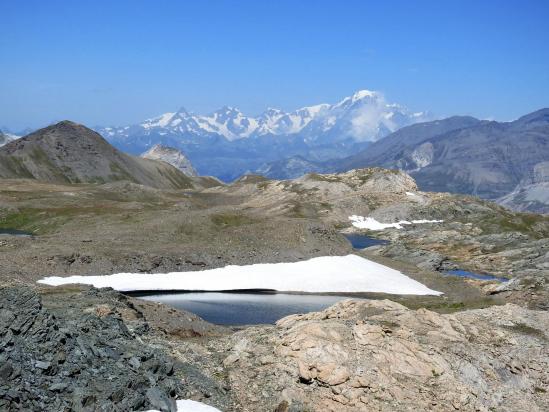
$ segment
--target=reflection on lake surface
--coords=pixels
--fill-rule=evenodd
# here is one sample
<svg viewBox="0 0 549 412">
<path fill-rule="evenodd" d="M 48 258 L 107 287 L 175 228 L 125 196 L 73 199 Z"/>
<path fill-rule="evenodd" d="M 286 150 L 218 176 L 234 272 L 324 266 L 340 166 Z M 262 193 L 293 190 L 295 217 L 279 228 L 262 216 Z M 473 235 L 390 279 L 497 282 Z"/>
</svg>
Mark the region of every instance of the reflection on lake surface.
<svg viewBox="0 0 549 412">
<path fill-rule="evenodd" d="M 386 240 L 380 239 L 361 234 L 343 234 L 351 244 L 354 249 L 364 249 L 373 246 L 380 245 L 384 245 L 390 243 Z"/>
<path fill-rule="evenodd" d="M 480 280 L 495 280 L 501 282 L 505 282 L 509 280 L 509 279 L 492 275 L 486 274 L 480 274 L 472 272 L 470 272 L 462 270 L 450 270 L 445 272 L 445 274 L 455 276 L 468 278 Z"/>
<path fill-rule="evenodd" d="M 212 323 L 223 325 L 271 324 L 288 315 L 322 310 L 347 297 L 335 296 L 280 294 L 225 293 L 200 292 L 196 293 L 159 294 L 155 295 L 141 296 L 142 299 L 163 303 L 179 309 L 189 311 Z"/>
<path fill-rule="evenodd" d="M 34 235 L 30 232 L 14 229 L 4 229 L 0 228 L 0 235 L 4 235 L 23 236 L 31 236 Z"/>
</svg>

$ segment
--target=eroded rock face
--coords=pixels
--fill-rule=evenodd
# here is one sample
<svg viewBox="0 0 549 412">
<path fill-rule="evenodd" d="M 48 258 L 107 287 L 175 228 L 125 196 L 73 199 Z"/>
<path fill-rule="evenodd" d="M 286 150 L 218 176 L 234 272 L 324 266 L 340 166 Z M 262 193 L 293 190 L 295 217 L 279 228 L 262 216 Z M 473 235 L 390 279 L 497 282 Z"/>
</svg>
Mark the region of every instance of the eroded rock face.
<svg viewBox="0 0 549 412">
<path fill-rule="evenodd" d="M 248 410 L 312 411 L 421 410 L 520 410 L 539 411 L 548 409 L 549 361 L 547 328 L 549 324 L 548 312 L 527 310 L 511 304 L 449 315 L 442 315 L 423 309 L 413 311 L 391 301 L 368 301 L 346 300 L 321 312 L 291 316 L 280 320 L 274 328 L 252 328 L 235 334 L 232 338 L 233 346 L 225 362 L 234 393 Z"/>
</svg>

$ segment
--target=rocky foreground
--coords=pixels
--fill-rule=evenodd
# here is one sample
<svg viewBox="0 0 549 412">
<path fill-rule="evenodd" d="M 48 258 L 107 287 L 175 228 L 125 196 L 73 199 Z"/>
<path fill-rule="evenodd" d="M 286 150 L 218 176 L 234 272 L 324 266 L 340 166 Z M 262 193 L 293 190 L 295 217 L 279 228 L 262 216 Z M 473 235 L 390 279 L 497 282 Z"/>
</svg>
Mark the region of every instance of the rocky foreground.
<svg viewBox="0 0 549 412">
<path fill-rule="evenodd" d="M 195 316 L 159 305 L 128 298 L 114 291 L 81 288 L 34 291 L 26 286 L 0 288 L 0 409 L 9 411 L 24 410 L 78 411 L 147 410 L 175 411 L 175 399 L 194 399 L 226 411 L 397 411 L 414 410 L 515 411 L 519 410 L 542 411 L 549 409 L 549 357 L 548 344 L 549 312 L 522 308 L 513 304 L 443 315 L 425 309 L 411 310 L 390 300 L 345 300 L 321 312 L 286 317 L 273 326 L 252 327 L 235 332 L 208 324 Z"/>
</svg>

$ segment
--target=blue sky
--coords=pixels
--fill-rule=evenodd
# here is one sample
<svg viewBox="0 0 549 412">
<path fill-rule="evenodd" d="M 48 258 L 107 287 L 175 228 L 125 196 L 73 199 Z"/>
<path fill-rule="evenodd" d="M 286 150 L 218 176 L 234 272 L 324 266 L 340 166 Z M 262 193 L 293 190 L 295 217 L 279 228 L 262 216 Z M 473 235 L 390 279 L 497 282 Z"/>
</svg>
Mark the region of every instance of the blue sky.
<svg viewBox="0 0 549 412">
<path fill-rule="evenodd" d="M 247 114 L 257 114 L 269 106 L 290 110 L 306 105 L 335 102 L 359 89 L 383 91 L 388 100 L 406 105 L 413 110 L 429 110 L 437 115 L 470 114 L 478 117 L 509 120 L 549 104 L 549 1 L 449 1 L 259 1 L 100 1 L 0 1 L 0 124 L 15 129 L 43 126 L 53 120 L 70 119 L 90 125 L 118 125 L 130 123 L 184 106 L 191 111 L 206 113 L 226 104 L 238 107 Z"/>
</svg>

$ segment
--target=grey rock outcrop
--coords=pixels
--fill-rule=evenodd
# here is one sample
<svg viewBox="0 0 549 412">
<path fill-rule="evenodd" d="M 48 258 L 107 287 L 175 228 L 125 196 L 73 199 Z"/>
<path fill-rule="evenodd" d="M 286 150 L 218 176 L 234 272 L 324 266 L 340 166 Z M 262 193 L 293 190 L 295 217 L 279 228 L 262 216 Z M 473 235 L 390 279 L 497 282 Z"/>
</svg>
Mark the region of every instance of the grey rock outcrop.
<svg viewBox="0 0 549 412">
<path fill-rule="evenodd" d="M 141 155 L 142 158 L 162 161 L 175 167 L 186 175 L 189 176 L 197 176 L 197 173 L 190 161 L 181 151 L 175 148 L 161 145 L 162 144 L 157 144 Z"/>
<path fill-rule="evenodd" d="M 0 411 L 40 411 L 49 410 L 100 411 L 145 410 L 176 411 L 175 397 L 201 392 L 201 388 L 183 387 L 180 378 L 192 370 L 171 358 L 162 350 L 149 345 L 143 341 L 153 328 L 177 336 L 200 336 L 200 334 L 215 333 L 215 327 L 209 330 L 207 324 L 192 315 L 186 316 L 179 328 L 174 325 L 181 314 L 172 309 L 170 321 L 154 322 L 154 310 L 144 303 L 137 308 L 131 300 L 113 291 L 84 288 L 81 293 L 54 292 L 52 297 L 43 298 L 27 286 L 0 287 Z M 153 318 L 152 324 L 146 320 L 145 316 Z M 183 335 L 181 325 L 189 331 Z M 48 308 L 42 303 L 48 299 Z M 201 376 L 199 371 L 192 371 L 196 375 Z M 203 382 L 201 386 L 211 391 Z"/>
<path fill-rule="evenodd" d="M 108 313 L 87 314 L 78 322 L 62 322 L 43 308 L 40 299 L 36 293 L 24 288 L 2 288 L 0 294 L 0 410 L 64 410 L 68 408 L 74 410 L 111 410 L 115 404 L 119 410 L 136 410 L 157 405 L 160 398 L 166 406 L 162 410 L 175 411 L 174 396 L 180 383 L 173 377 L 174 364 L 161 354 L 139 347 L 124 323 L 118 316 Z M 154 397 L 149 393 L 150 388 L 156 388 Z"/>
</svg>

